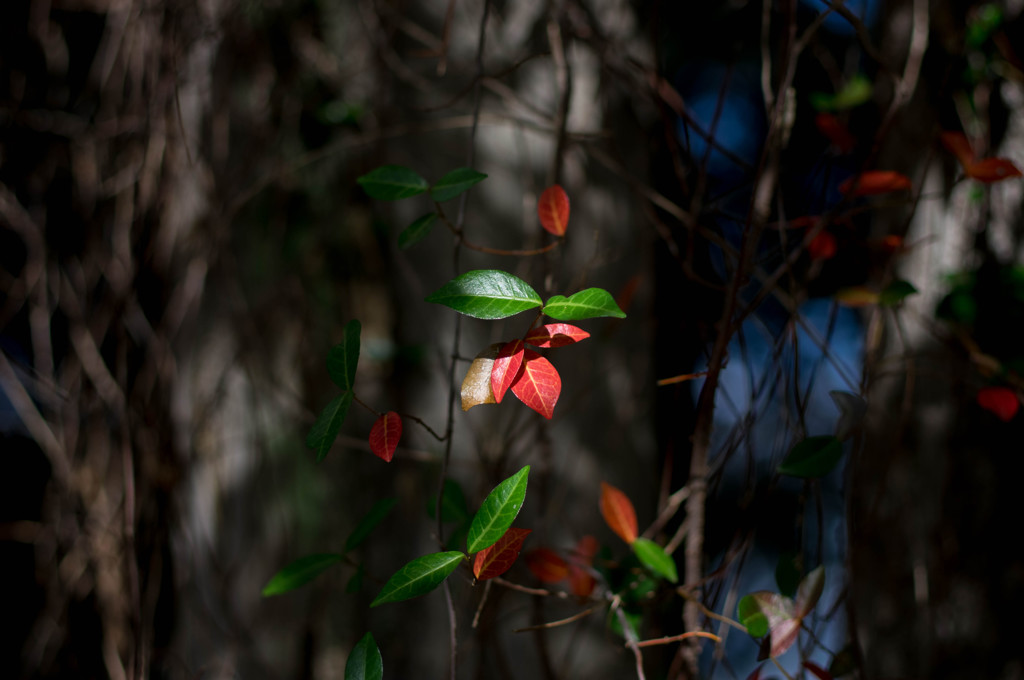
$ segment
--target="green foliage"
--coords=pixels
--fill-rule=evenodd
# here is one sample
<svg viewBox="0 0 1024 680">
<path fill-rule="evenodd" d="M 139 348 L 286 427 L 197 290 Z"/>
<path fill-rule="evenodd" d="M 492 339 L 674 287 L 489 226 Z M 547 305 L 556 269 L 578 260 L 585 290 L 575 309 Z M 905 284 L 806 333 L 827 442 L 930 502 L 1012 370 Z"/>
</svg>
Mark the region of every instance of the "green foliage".
<svg viewBox="0 0 1024 680">
<path fill-rule="evenodd" d="M 778 469 L 780 473 L 792 476 L 806 478 L 818 478 L 826 475 L 837 465 L 842 456 L 842 444 L 834 435 L 808 437 L 794 446 Z"/>
<path fill-rule="evenodd" d="M 380 499 L 372 506 L 370 510 L 359 523 L 346 540 L 345 549 L 346 552 L 353 550 L 361 544 L 394 507 L 397 503 L 397 499 L 393 498 Z"/>
<path fill-rule="evenodd" d="M 288 565 L 276 574 L 272 578 L 262 590 L 262 595 L 265 597 L 284 593 L 304 585 L 314 579 L 331 566 L 343 559 L 343 555 L 335 553 L 310 555 L 300 558 Z"/>
<path fill-rule="evenodd" d="M 549 299 L 543 310 L 545 314 L 555 319 L 563 321 L 570 321 L 601 317 L 626 318 L 625 314 L 619 307 L 610 293 L 600 288 L 589 288 L 578 292 L 568 297 L 557 295 Z"/>
<path fill-rule="evenodd" d="M 370 605 L 375 607 L 381 604 L 406 600 L 429 592 L 442 583 L 463 560 L 467 559 L 466 555 L 458 551 L 431 554 L 414 559 L 393 575 L 387 582 Z"/>
<path fill-rule="evenodd" d="M 542 300 L 535 290 L 524 281 L 513 275 L 499 270 L 473 270 L 465 273 L 453 279 L 427 297 L 426 301 L 444 305 L 469 316 L 482 319 L 498 319 L 505 318 L 529 309 L 541 306 Z"/>
<path fill-rule="evenodd" d="M 345 669 L 345 680 L 382 680 L 383 674 L 383 666 L 381 654 L 371 633 L 367 632 L 365 636 L 355 645 L 349 655 Z"/>
<path fill-rule="evenodd" d="M 918 292 L 916 288 L 908 282 L 903 280 L 896 280 L 884 289 L 879 295 L 879 303 L 883 306 L 890 307 L 895 306 L 902 302 L 905 298 Z"/>
<path fill-rule="evenodd" d="M 655 573 L 675 584 L 678 580 L 677 568 L 674 561 L 670 555 L 666 554 L 663 548 L 649 539 L 639 537 L 632 544 L 632 549 L 642 564 Z"/>
<path fill-rule="evenodd" d="M 336 438 L 345 419 L 353 398 L 352 392 L 345 392 L 332 400 L 324 409 L 316 420 L 307 437 L 306 446 L 313 449 L 317 452 L 316 461 L 321 462 L 326 456 Z"/>
<path fill-rule="evenodd" d="M 352 390 L 360 353 L 360 343 L 361 325 L 358 320 L 352 320 L 345 326 L 343 340 L 329 351 L 327 361 L 328 372 L 332 380 L 336 385 L 344 390 Z"/>
<path fill-rule="evenodd" d="M 398 241 L 399 248 L 406 249 L 416 244 L 428 235 L 432 229 L 438 217 L 437 213 L 432 212 L 419 217 L 399 234 Z"/>
<path fill-rule="evenodd" d="M 404 199 L 424 193 L 430 189 L 428 181 L 409 168 L 396 165 L 386 165 L 375 169 L 369 173 L 358 178 L 357 181 L 371 198 L 390 201 Z"/>
<path fill-rule="evenodd" d="M 470 168 L 458 168 L 444 175 L 430 190 L 432 199 L 438 203 L 447 201 L 458 196 L 487 177 L 487 175 L 476 171 Z"/>
<path fill-rule="evenodd" d="M 496 486 L 484 501 L 471 523 L 467 539 L 467 552 L 472 554 L 491 546 L 502 537 L 511 526 L 522 507 L 525 497 L 530 466 L 525 466 L 518 472 Z"/>
</svg>

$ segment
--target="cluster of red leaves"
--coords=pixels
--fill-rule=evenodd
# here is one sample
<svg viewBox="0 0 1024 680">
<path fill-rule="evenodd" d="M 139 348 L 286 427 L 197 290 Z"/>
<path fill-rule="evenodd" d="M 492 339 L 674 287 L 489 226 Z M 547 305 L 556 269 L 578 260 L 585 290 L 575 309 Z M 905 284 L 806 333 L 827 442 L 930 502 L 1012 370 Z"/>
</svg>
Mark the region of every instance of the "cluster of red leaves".
<svg viewBox="0 0 1024 680">
<path fill-rule="evenodd" d="M 545 547 L 536 549 L 525 555 L 526 565 L 538 580 L 546 584 L 558 583 L 568 578 L 569 590 L 575 595 L 582 598 L 590 596 L 596 585 L 596 580 L 591 572 L 593 561 L 600 546 L 594 536 L 583 536 L 570 553 L 568 560 L 562 558 L 557 552 Z"/>
<path fill-rule="evenodd" d="M 977 159 L 968 139 L 963 133 L 947 131 L 940 134 L 940 140 L 944 147 L 956 156 L 968 177 L 984 183 L 991 183 L 1022 176 L 1021 170 L 1009 159 L 992 157 L 981 159 Z"/>
<path fill-rule="evenodd" d="M 537 352 L 526 347 L 527 344 L 540 348 L 552 348 L 573 344 L 589 337 L 589 333 L 573 325 L 555 322 L 532 329 L 522 340 L 518 339 L 507 342 L 502 347 L 494 361 L 491 373 L 491 387 L 495 402 L 500 403 L 509 389 L 527 406 L 548 419 L 552 418 L 561 389 L 561 380 L 557 371 L 551 363 Z"/>
</svg>

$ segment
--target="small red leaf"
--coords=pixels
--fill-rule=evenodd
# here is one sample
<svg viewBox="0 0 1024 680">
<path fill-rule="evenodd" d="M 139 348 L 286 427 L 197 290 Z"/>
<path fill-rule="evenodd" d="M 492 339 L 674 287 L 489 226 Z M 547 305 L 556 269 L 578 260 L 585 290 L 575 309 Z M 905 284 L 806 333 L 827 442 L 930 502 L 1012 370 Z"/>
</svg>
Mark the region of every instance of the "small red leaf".
<svg viewBox="0 0 1024 680">
<path fill-rule="evenodd" d="M 801 629 L 802 619 L 796 618 L 781 622 L 770 630 L 770 637 L 771 641 L 770 654 L 771 658 L 776 658 L 787 652 L 797 640 Z"/>
<path fill-rule="evenodd" d="M 505 344 L 500 350 L 494 361 L 491 374 L 491 387 L 496 402 L 500 403 L 508 389 L 517 376 L 523 360 L 523 342 L 517 339 Z"/>
<path fill-rule="evenodd" d="M 817 260 L 825 260 L 833 258 L 837 252 L 837 244 L 835 236 L 827 231 L 822 231 L 808 244 L 807 251 L 811 258 Z"/>
<path fill-rule="evenodd" d="M 592 593 L 596 585 L 596 581 L 592 574 L 586 569 L 571 563 L 568 565 L 569 573 L 569 583 L 570 591 L 575 595 L 582 598 L 587 597 Z"/>
<path fill-rule="evenodd" d="M 820 680 L 834 680 L 832 675 L 828 671 L 809 661 L 804 661 L 802 666 Z"/>
<path fill-rule="evenodd" d="M 525 539 L 532 529 L 508 528 L 504 535 L 493 545 L 477 553 L 474 560 L 473 569 L 474 576 L 481 581 L 497 577 L 509 570 L 518 557 Z"/>
<path fill-rule="evenodd" d="M 975 159 L 975 154 L 966 136 L 961 132 L 954 132 L 948 131 L 940 134 L 940 141 L 945 148 L 956 156 L 961 165 L 966 169 L 974 163 Z"/>
<path fill-rule="evenodd" d="M 970 177 L 984 183 L 991 183 L 1022 176 L 1021 170 L 1010 160 L 1002 158 L 985 158 L 965 167 L 966 174 Z"/>
<path fill-rule="evenodd" d="M 546 348 L 552 348 L 570 345 L 590 337 L 589 333 L 573 325 L 564 323 L 556 323 L 541 326 L 530 331 L 525 338 L 525 342 L 534 346 Z"/>
<path fill-rule="evenodd" d="M 1017 396 L 1013 390 L 1005 387 L 996 386 L 994 387 L 986 387 L 980 390 L 977 395 L 977 402 L 980 407 L 991 412 L 1006 423 L 1016 415 L 1020 405 Z"/>
<path fill-rule="evenodd" d="M 578 542 L 572 553 L 573 560 L 580 564 L 588 566 L 592 564 L 594 558 L 599 551 L 600 545 L 596 538 L 591 535 L 584 535 Z"/>
<path fill-rule="evenodd" d="M 529 570 L 543 583 L 555 583 L 565 579 L 568 574 L 569 564 L 551 549 L 542 547 L 531 551 L 525 555 L 525 561 Z"/>
<path fill-rule="evenodd" d="M 562 236 L 566 231 L 570 210 L 569 198 L 563 188 L 557 184 L 549 187 L 542 193 L 538 202 L 538 216 L 543 228 L 556 236 Z"/>
<path fill-rule="evenodd" d="M 369 437 L 369 442 L 372 453 L 387 462 L 391 461 L 402 433 L 402 422 L 400 416 L 392 410 L 378 417 L 372 428 Z"/>
<path fill-rule="evenodd" d="M 903 174 L 893 171 L 869 171 L 840 183 L 839 190 L 845 194 L 851 194 L 855 197 L 882 194 L 911 188 L 911 181 Z"/>
<path fill-rule="evenodd" d="M 602 482 L 601 488 L 600 509 L 603 516 L 609 527 L 628 544 L 632 544 L 638 536 L 638 526 L 634 507 L 628 497 L 620 490 L 606 483 Z"/>
<path fill-rule="evenodd" d="M 555 405 L 559 397 L 561 389 L 561 379 L 553 365 L 538 353 L 525 348 L 522 365 L 511 386 L 512 392 L 527 406 L 546 418 L 551 419 Z"/>
<path fill-rule="evenodd" d="M 852 152 L 856 145 L 856 140 L 844 124 L 835 115 L 823 112 L 818 114 L 815 119 L 815 124 L 820 133 L 828 139 L 832 145 L 840 152 L 846 154 Z"/>
</svg>

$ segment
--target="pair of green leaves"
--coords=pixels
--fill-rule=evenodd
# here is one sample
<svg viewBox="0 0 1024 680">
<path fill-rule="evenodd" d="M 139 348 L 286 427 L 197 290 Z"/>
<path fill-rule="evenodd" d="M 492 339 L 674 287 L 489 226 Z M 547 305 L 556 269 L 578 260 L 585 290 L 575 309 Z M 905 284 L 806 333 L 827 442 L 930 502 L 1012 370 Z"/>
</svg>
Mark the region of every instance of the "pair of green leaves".
<svg viewBox="0 0 1024 680">
<path fill-rule="evenodd" d="M 376 502 L 347 538 L 344 549 L 341 553 L 328 553 L 309 555 L 298 559 L 288 565 L 272 577 L 262 591 L 264 597 L 285 593 L 306 584 L 343 559 L 345 554 L 359 546 L 396 505 L 397 499 L 387 498 Z"/>
<path fill-rule="evenodd" d="M 522 507 L 527 489 L 529 466 L 525 466 L 518 472 L 497 485 L 486 498 L 471 522 L 467 538 L 467 554 L 460 551 L 450 551 L 434 553 L 417 558 L 405 565 L 389 579 L 372 603 L 371 607 L 386 603 L 402 601 L 427 593 L 441 584 L 469 554 L 477 553 L 495 544 L 509 529 Z"/>
<path fill-rule="evenodd" d="M 446 174 L 433 185 L 413 170 L 400 165 L 384 165 L 357 179 L 368 195 L 375 199 L 394 201 L 412 197 L 428 192 L 433 201 L 440 203 L 453 199 L 484 179 L 488 176 L 469 168 L 458 168 Z M 427 236 L 438 219 L 437 212 L 431 212 L 421 216 L 401 232 L 398 238 L 399 248 L 407 249 Z"/>
<path fill-rule="evenodd" d="M 353 388 L 360 350 L 361 323 L 357 320 L 352 320 L 345 327 L 342 341 L 329 351 L 327 361 L 328 372 L 333 382 L 344 391 L 330 402 L 321 412 L 311 429 L 306 439 L 306 445 L 316 451 L 318 463 L 324 459 L 334 442 L 346 417 L 353 400 Z"/>
<path fill-rule="evenodd" d="M 460 275 L 429 295 L 425 301 L 441 304 L 469 316 L 482 319 L 502 319 L 530 309 L 543 306 L 542 312 L 555 320 L 570 321 L 599 317 L 625 318 L 625 314 L 618 306 L 610 293 L 600 288 L 591 288 L 580 291 L 568 297 L 558 295 L 551 297 L 545 305 L 538 293 L 522 279 L 501 270 L 473 270 Z"/>
</svg>

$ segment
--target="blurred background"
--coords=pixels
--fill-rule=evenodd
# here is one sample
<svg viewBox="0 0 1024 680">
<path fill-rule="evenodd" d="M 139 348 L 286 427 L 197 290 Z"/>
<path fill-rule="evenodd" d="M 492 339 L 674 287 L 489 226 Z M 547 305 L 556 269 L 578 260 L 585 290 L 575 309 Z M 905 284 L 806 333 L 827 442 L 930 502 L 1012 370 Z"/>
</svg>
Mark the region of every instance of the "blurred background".
<svg viewBox="0 0 1024 680">
<path fill-rule="evenodd" d="M 534 529 L 526 545 L 566 551 L 593 534 L 613 557 L 626 553 L 597 512 L 601 481 L 629 494 L 644 530 L 687 479 L 700 383 L 665 379 L 706 369 L 733 278 L 738 275 L 736 326 L 715 403 L 703 578 L 697 595 L 712 609 L 734 615 L 737 594 L 776 586 L 776 565 L 788 559 L 799 574 L 825 563 L 829 583 L 809 640 L 791 654 L 787 672 L 796 678 L 802 658 L 827 667 L 846 644 L 859 677 L 1024 678 L 1016 624 L 1024 604 L 1024 557 L 1019 536 L 1024 417 L 1015 413 L 1024 387 L 1024 180 L 978 181 L 939 140 L 943 131 L 963 132 L 978 158 L 999 157 L 1024 167 L 1024 4 L 920 0 L 730 2 L 269 0 L 4 0 L 0 12 L 0 563 L 4 580 L 0 676 L 19 678 L 342 678 L 350 647 L 371 629 L 381 647 L 386 678 L 443 677 L 448 671 L 448 616 L 441 594 L 369 610 L 381 583 L 410 558 L 438 549 L 431 515 L 446 446 L 410 420 L 391 464 L 372 456 L 366 438 L 375 415 L 355 406 L 323 463 L 302 443 L 318 412 L 337 393 L 325 371 L 325 356 L 352 318 L 363 323 L 357 392 L 372 408 L 415 414 L 438 432 L 447 431 L 452 351 L 458 382 L 478 350 L 523 333 L 527 322 L 464 320 L 422 299 L 458 273 L 483 267 L 510 270 L 547 296 L 599 285 L 613 294 L 629 318 L 580 322 L 593 335 L 584 344 L 550 352 L 564 388 L 550 423 L 514 401 L 453 414 L 450 474 L 474 510 L 496 482 L 531 464 L 528 499 L 517 525 Z M 474 627 L 482 589 L 457 573 L 452 588 L 459 625 L 458 678 L 633 677 L 635 660 L 603 612 L 535 634 L 510 631 L 571 616 L 594 604 L 492 589 Z M 515 257 L 459 248 L 444 225 L 408 250 L 397 246 L 399 232 L 433 207 L 424 196 L 389 204 L 368 199 L 355 179 L 382 164 L 405 164 L 432 181 L 465 164 L 489 177 L 445 209 L 472 243 L 510 251 L 551 243 L 536 221 L 537 197 L 550 183 L 564 186 L 573 206 L 566 240 L 543 256 Z M 832 433 L 841 423 L 833 389 L 867 405 L 837 472 L 813 485 L 780 478 L 774 468 L 801 437 Z M 259 593 L 275 571 L 304 554 L 336 551 L 374 502 L 391 496 L 398 504 L 355 555 L 300 591 L 265 599 Z M 756 666 L 757 644 L 734 631 L 718 651 L 707 645 L 700 667 L 707 676 L 746 678 Z M 680 599 L 664 592 L 638 610 L 641 638 L 681 633 Z M 902 173 L 911 187 L 866 198 L 843 193 L 841 182 L 875 169 Z M 685 677 L 678 644 L 644 650 L 647 678 Z M 918 291 L 895 305 L 876 304 L 877 294 L 900 279 Z M 662 542 L 676 536 L 682 513 L 659 528 Z M 520 563 L 506 578 L 537 585 Z"/>
</svg>

